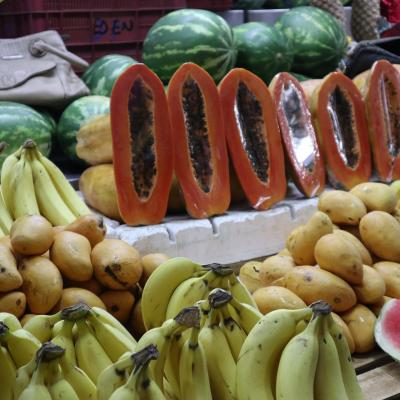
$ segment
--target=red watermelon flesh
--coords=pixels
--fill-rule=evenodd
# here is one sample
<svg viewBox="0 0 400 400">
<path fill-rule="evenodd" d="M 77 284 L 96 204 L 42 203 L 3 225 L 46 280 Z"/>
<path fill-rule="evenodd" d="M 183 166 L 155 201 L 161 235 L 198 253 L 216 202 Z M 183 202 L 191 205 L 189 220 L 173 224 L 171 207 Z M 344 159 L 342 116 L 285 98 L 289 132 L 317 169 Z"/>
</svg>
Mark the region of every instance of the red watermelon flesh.
<svg viewBox="0 0 400 400">
<path fill-rule="evenodd" d="M 400 362 L 400 299 L 393 299 L 386 303 L 382 309 L 375 327 L 375 337 L 376 341 L 381 348 L 392 357 Z"/>
</svg>

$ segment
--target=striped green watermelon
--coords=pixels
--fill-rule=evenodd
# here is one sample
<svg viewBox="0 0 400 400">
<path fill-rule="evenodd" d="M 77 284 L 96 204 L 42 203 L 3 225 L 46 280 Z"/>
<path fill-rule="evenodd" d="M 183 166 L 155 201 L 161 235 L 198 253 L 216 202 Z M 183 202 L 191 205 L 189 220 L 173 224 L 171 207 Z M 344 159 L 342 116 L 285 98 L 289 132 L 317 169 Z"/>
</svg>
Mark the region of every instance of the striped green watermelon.
<svg viewBox="0 0 400 400">
<path fill-rule="evenodd" d="M 307 6 L 310 4 L 310 0 L 266 0 L 264 4 L 264 8 L 273 9 L 280 8 L 280 9 L 297 7 L 302 6 Z M 341 1 L 343 5 L 347 5 L 350 1 L 351 0 L 341 0 Z"/>
<path fill-rule="evenodd" d="M 0 141 L 4 141 L 8 143 L 8 147 L 0 154 L 0 167 L 6 157 L 17 150 L 28 138 L 34 139 L 40 150 L 45 156 L 49 155 L 51 148 L 51 141 L 53 128 L 49 121 L 38 112 L 32 108 L 26 105 L 12 102 L 0 101 Z"/>
<path fill-rule="evenodd" d="M 88 87 L 93 95 L 111 96 L 111 92 L 115 81 L 127 67 L 138 62 L 130 57 L 124 55 L 112 54 L 111 55 L 107 55 L 96 60 L 85 72 L 82 76 L 82 79 Z"/>
<path fill-rule="evenodd" d="M 252 72 L 260 77 L 268 84 L 276 73 L 290 70 L 293 60 L 293 52 L 284 35 L 279 30 L 259 22 L 250 22 L 238 26 L 233 29 L 234 37 L 238 47 L 238 54 L 236 66 L 244 68 Z"/>
<path fill-rule="evenodd" d="M 109 112 L 109 105 L 110 101 L 109 97 L 101 96 L 86 96 L 76 100 L 67 107 L 62 114 L 59 120 L 57 128 L 57 140 L 62 150 L 69 160 L 81 163 L 83 162 L 77 157 L 75 148 L 77 143 L 76 138 L 77 133 L 82 125 L 83 125 L 96 116 L 110 113 Z"/>
<path fill-rule="evenodd" d="M 234 3 L 234 8 L 237 9 L 258 9 L 262 8 L 266 0 L 236 0 Z"/>
<path fill-rule="evenodd" d="M 226 21 L 218 15 L 209 11 L 194 9 L 181 9 L 167 14 L 155 23 L 146 36 L 143 47 L 143 62 L 158 75 L 162 81 L 167 82 L 179 66 L 186 62 L 193 62 L 207 70 L 217 82 L 235 65 L 237 50 L 233 38 L 232 30 Z"/>
<path fill-rule="evenodd" d="M 347 45 L 347 37 L 343 27 L 332 15 L 318 8 L 309 6 L 292 8 L 280 17 L 275 26 L 283 32 L 288 40 L 292 43 L 294 54 L 293 70 L 300 73 L 314 77 L 322 77 L 337 68 L 339 62 L 346 53 Z"/>
</svg>

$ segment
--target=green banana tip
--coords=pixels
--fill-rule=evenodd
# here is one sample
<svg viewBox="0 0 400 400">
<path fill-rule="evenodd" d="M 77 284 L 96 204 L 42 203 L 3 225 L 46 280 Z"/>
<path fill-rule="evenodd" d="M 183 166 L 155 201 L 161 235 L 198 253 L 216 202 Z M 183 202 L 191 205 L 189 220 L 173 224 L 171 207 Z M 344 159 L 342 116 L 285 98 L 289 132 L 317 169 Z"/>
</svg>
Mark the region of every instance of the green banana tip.
<svg viewBox="0 0 400 400">
<path fill-rule="evenodd" d="M 32 139 L 28 139 L 23 143 L 22 147 L 26 149 L 27 148 L 35 148 L 37 146 L 35 141 Z"/>
<path fill-rule="evenodd" d="M 37 363 L 42 362 L 49 362 L 60 357 L 65 353 L 65 349 L 49 341 L 42 344 L 41 348 L 37 351 L 36 356 L 36 361 Z"/>
<path fill-rule="evenodd" d="M 321 301 L 317 301 L 309 305 L 313 312 L 313 319 L 320 315 L 328 315 L 332 312 L 332 308 L 329 303 L 325 302 L 327 301 L 319 300 Z"/>
<path fill-rule="evenodd" d="M 200 326 L 200 310 L 198 306 L 190 306 L 192 307 L 187 307 L 181 310 L 178 314 L 174 319 L 179 325 L 190 327 L 195 327 L 199 328 Z"/>
<path fill-rule="evenodd" d="M 203 265 L 203 268 L 207 270 L 213 271 L 216 275 L 221 276 L 227 276 L 233 274 L 233 271 L 231 267 L 217 263 L 213 263 L 209 264 Z"/>
<path fill-rule="evenodd" d="M 144 348 L 140 351 L 135 353 L 131 356 L 135 364 L 135 369 L 142 367 L 146 365 L 152 360 L 156 360 L 159 356 L 159 352 L 156 345 L 152 344 L 150 344 Z"/>
<path fill-rule="evenodd" d="M 61 311 L 61 319 L 67 320 L 74 321 L 81 319 L 87 316 L 88 314 L 92 312 L 92 309 L 85 303 L 82 303 L 82 302 L 75 305 L 65 308 Z"/>
<path fill-rule="evenodd" d="M 221 307 L 225 305 L 231 301 L 233 296 L 232 297 L 231 293 L 225 290 L 220 288 L 215 288 L 217 289 L 214 289 L 209 293 L 208 300 L 212 308 L 217 308 Z"/>
<path fill-rule="evenodd" d="M 5 334 L 9 332 L 9 328 L 4 322 L 0 321 L 0 337 L 5 335 Z"/>
</svg>

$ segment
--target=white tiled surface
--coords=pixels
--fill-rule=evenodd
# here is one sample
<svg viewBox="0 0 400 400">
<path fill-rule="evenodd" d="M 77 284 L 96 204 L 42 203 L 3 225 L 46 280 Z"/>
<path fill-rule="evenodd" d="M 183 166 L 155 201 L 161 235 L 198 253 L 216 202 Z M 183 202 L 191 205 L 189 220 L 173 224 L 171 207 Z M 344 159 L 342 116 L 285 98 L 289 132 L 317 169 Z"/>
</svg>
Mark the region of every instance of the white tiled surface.
<svg viewBox="0 0 400 400">
<path fill-rule="evenodd" d="M 281 202 L 269 210 L 265 211 L 243 210 L 231 210 L 224 215 L 200 220 L 191 219 L 187 217 L 169 217 L 162 224 L 150 226 L 132 227 L 125 225 L 117 225 L 117 222 L 106 219 L 106 224 L 108 228 L 108 237 L 118 238 L 124 240 L 139 250 L 142 255 L 153 252 L 163 252 L 171 256 L 186 256 L 197 262 L 204 264 L 215 262 L 229 264 L 274 254 L 284 248 L 286 237 L 292 229 L 300 224 L 305 223 L 316 209 L 317 199 L 298 200 L 292 199 Z"/>
</svg>

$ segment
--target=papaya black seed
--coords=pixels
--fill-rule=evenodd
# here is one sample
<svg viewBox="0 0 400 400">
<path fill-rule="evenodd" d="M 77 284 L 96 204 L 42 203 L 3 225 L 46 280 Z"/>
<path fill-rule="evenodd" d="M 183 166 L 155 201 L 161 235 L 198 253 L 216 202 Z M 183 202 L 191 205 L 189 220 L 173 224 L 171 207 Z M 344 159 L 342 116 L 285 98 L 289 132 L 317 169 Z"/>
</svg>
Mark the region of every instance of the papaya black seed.
<svg viewBox="0 0 400 400">
<path fill-rule="evenodd" d="M 213 171 L 211 165 L 211 152 L 208 134 L 208 129 L 205 111 L 205 103 L 203 95 L 197 83 L 190 75 L 185 81 L 182 87 L 182 105 L 186 130 L 190 157 L 195 177 L 202 190 L 207 193 L 211 190 L 212 175 Z"/>
<path fill-rule="evenodd" d="M 154 144 L 155 144 L 154 133 L 154 113 L 153 104 L 154 102 L 153 93 L 149 86 L 144 82 L 142 78 L 137 78 L 133 84 L 129 96 L 128 106 L 130 127 L 131 143 L 131 151 L 132 157 L 131 168 L 134 187 L 139 197 L 146 199 L 149 195 L 154 184 L 154 180 L 156 173 L 156 162 Z"/>
<path fill-rule="evenodd" d="M 253 170 L 262 182 L 268 182 L 268 174 L 269 160 L 266 145 L 266 128 L 262 108 L 260 102 L 243 81 L 239 81 L 235 104 L 235 113 L 242 143 Z"/>
</svg>

